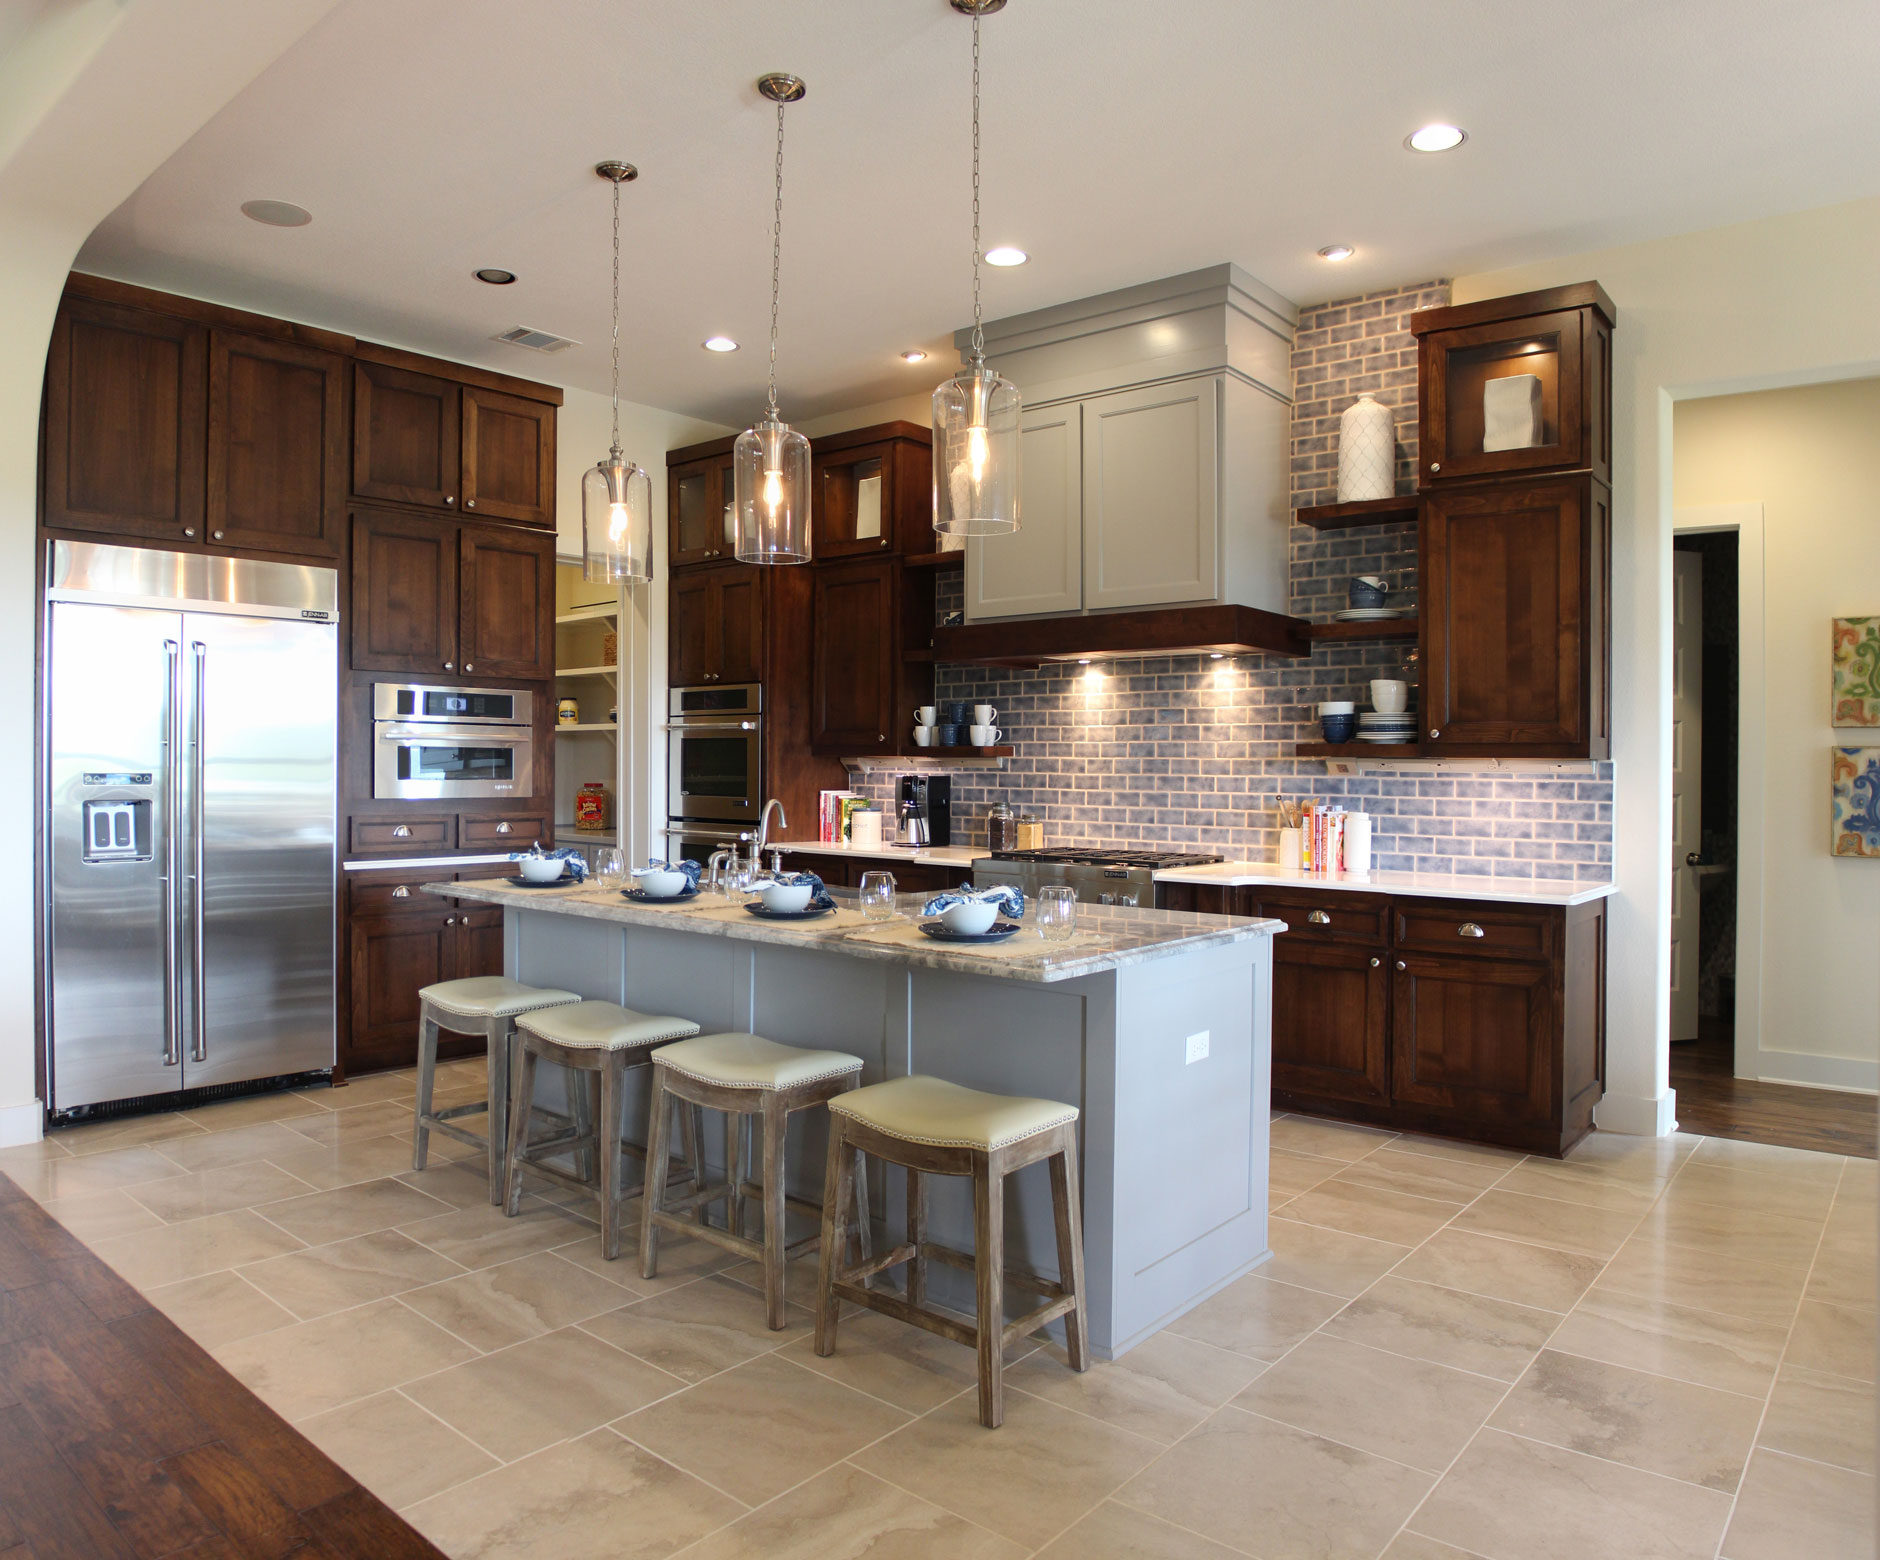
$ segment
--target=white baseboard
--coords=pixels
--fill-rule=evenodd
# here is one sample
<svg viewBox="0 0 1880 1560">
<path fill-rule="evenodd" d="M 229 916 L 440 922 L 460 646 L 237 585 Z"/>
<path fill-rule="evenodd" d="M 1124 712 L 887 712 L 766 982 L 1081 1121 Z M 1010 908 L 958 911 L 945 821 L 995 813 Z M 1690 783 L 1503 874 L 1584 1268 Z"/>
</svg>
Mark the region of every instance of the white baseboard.
<svg viewBox="0 0 1880 1560">
<path fill-rule="evenodd" d="M 1597 1129 L 1603 1131 L 1651 1137 L 1667 1136 L 1676 1131 L 1675 1091 L 1669 1089 L 1656 1098 L 1623 1096 L 1608 1091 L 1595 1108 L 1594 1118 Z"/>
<path fill-rule="evenodd" d="M 1761 1048 L 1758 1055 L 1757 1077 L 1762 1081 L 1869 1094 L 1880 1093 L 1880 1061 Z"/>
<path fill-rule="evenodd" d="M 0 1107 L 0 1148 L 20 1146 L 37 1142 L 43 1137 L 44 1106 L 38 1100 L 32 1100 L 17 1105 Z"/>
</svg>

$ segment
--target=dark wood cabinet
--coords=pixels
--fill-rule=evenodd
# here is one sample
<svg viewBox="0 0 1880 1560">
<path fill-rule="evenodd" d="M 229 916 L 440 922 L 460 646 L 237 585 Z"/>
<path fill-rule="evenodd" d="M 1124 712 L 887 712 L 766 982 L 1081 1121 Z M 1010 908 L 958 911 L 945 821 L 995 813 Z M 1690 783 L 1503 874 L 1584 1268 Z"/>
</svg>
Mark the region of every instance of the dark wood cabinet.
<svg viewBox="0 0 1880 1560">
<path fill-rule="evenodd" d="M 56 320 L 47 362 L 42 523 L 47 527 L 159 540 L 180 546 L 202 537 L 205 505 L 205 424 L 207 413 L 207 329 L 195 321 L 88 298 L 67 297 Z"/>
<path fill-rule="evenodd" d="M 457 584 L 459 539 L 456 525 L 416 515 L 373 512 L 354 515 L 352 527 L 350 634 L 352 669 L 409 673 L 429 677 L 454 673 L 457 666 Z"/>
<path fill-rule="evenodd" d="M 1388 1034 L 1389 981 L 1384 948 L 1307 941 L 1287 934 L 1275 946 L 1273 1010 L 1273 1087 L 1338 1100 L 1381 1104 L 1391 1097 Z"/>
<path fill-rule="evenodd" d="M 897 709 L 899 654 L 896 593 L 901 566 L 892 558 L 818 566 L 813 587 L 814 637 L 811 658 L 811 749 L 817 752 L 846 755 L 892 752 L 898 728 L 913 716 Z"/>
<path fill-rule="evenodd" d="M 1608 686 L 1610 497 L 1606 487 L 1585 473 L 1444 489 L 1424 497 L 1420 550 L 1421 707 L 1423 744 L 1432 755 L 1603 758 L 1609 754 Z"/>
<path fill-rule="evenodd" d="M 696 686 L 707 682 L 716 659 L 712 643 L 718 586 L 712 574 L 696 571 L 683 576 L 674 576 L 670 581 L 668 603 L 669 624 L 668 679 L 672 686 Z"/>
<path fill-rule="evenodd" d="M 347 1022 L 342 1028 L 338 1062 L 346 1075 L 415 1063 L 420 990 L 439 981 L 503 973 L 501 909 L 495 907 L 441 898 L 421 892 L 422 877 L 373 872 L 347 875 L 346 951 Z M 460 1055 L 480 1051 L 482 1042 L 469 1037 L 445 1036 L 439 1054 Z"/>
<path fill-rule="evenodd" d="M 693 686 L 721 682 L 728 684 L 762 682 L 767 615 L 764 582 L 756 565 L 720 565 L 707 569 L 691 570 L 672 579 L 669 598 L 669 683 L 674 686 Z"/>
<path fill-rule="evenodd" d="M 764 673 L 764 594 L 757 566 L 739 566 L 732 570 L 721 571 L 716 578 L 715 637 L 717 657 L 712 680 L 736 683 L 761 681 Z"/>
<path fill-rule="evenodd" d="M 813 557 L 820 562 L 848 557 L 933 553 L 936 546 L 932 525 L 931 431 L 910 423 L 897 422 L 826 437 L 813 443 L 812 464 Z"/>
<path fill-rule="evenodd" d="M 556 408 L 548 403 L 467 385 L 461 391 L 461 485 L 463 510 L 484 517 L 553 528 L 555 522 L 554 508 L 556 444 Z"/>
<path fill-rule="evenodd" d="M 736 551 L 732 517 L 734 484 L 731 454 L 734 438 L 723 438 L 672 452 L 668 455 L 669 515 L 668 563 L 671 568 L 733 559 Z"/>
<path fill-rule="evenodd" d="M 461 386 L 452 380 L 369 361 L 355 363 L 352 491 L 356 496 L 440 508 L 455 508 L 459 495 L 462 425 Z"/>
<path fill-rule="evenodd" d="M 1553 1118 L 1555 1085 L 1551 1040 L 1555 1027 L 1553 971 L 1549 964 L 1436 955 L 1398 950 L 1393 969 L 1390 1096 L 1395 1103 L 1427 1113 L 1425 1119 L 1451 1121 L 1518 1135 Z"/>
<path fill-rule="evenodd" d="M 465 524 L 458 528 L 459 590 L 457 641 L 464 674 L 482 677 L 546 680 L 554 675 L 554 536 L 511 528 Z"/>
<path fill-rule="evenodd" d="M 209 337 L 206 520 L 209 540 L 229 547 L 330 559 L 340 554 L 345 506 L 345 360 L 340 354 L 267 338 L 214 329 Z"/>
</svg>

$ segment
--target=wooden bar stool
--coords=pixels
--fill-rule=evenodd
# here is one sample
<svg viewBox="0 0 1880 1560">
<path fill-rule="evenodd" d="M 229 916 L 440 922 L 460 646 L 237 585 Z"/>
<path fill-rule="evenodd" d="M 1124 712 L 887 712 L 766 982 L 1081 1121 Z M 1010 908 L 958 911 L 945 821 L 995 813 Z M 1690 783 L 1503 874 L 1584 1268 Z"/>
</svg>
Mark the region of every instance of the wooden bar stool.
<svg viewBox="0 0 1880 1560">
<path fill-rule="evenodd" d="M 524 1170 L 562 1185 L 590 1192 L 598 1203 L 604 1259 L 615 1260 L 618 1255 L 622 1202 L 644 1190 L 623 1191 L 621 1172 L 624 1152 L 663 1166 L 664 1138 L 644 1150 L 620 1137 L 625 1077 L 628 1068 L 647 1065 L 652 1047 L 698 1033 L 700 1025 L 678 1017 L 646 1014 L 607 1002 L 585 1001 L 529 1014 L 516 1021 L 520 1055 L 515 1077 L 505 1181 L 504 1209 L 511 1218 L 519 1214 Z M 569 1070 L 570 1130 L 545 1140 L 530 1140 L 531 1108 L 538 1062 L 543 1060 Z M 684 1135 L 693 1179 L 703 1181 L 696 1132 L 689 1122 Z M 573 1174 L 542 1162 L 547 1155 L 573 1150 L 577 1168 Z M 586 1107 L 591 1079 L 598 1083 L 598 1112 Z"/>
<path fill-rule="evenodd" d="M 581 1002 L 575 992 L 550 988 L 534 988 L 501 976 L 459 978 L 420 989 L 420 1020 L 413 1162 L 415 1171 L 426 1169 L 430 1133 L 434 1130 L 468 1145 L 487 1149 L 490 1203 L 501 1204 L 503 1155 L 508 1141 L 508 1110 L 515 1021 L 522 1014 Z M 432 1107 L 439 1031 L 482 1035 L 486 1043 L 487 1099 L 436 1111 Z M 455 1124 L 459 1117 L 488 1113 L 487 1134 L 480 1135 Z"/>
<path fill-rule="evenodd" d="M 917 1074 L 858 1089 L 831 1101 L 815 1348 L 820 1357 L 834 1353 L 839 1301 L 850 1301 L 977 1349 L 979 1422 L 993 1428 L 1002 1423 L 1002 1352 L 1005 1345 L 1060 1316 L 1064 1317 L 1071 1366 L 1080 1373 L 1089 1367 L 1077 1172 L 1076 1107 L 1051 1101 L 988 1094 Z M 903 1167 L 907 1174 L 907 1235 L 904 1245 L 850 1268 L 839 1260 L 858 1151 Z M 1042 1159 L 1050 1163 L 1059 1271 L 1058 1282 L 1004 1262 L 1004 1178 Z M 925 1239 L 925 1174 L 972 1177 L 976 1250 L 969 1256 Z M 938 1260 L 976 1274 L 976 1327 L 925 1305 L 928 1261 Z M 1004 1322 L 1004 1286 L 1009 1282 L 1038 1292 L 1047 1303 L 1008 1324 Z M 871 1276 L 908 1264 L 905 1296 L 867 1287 Z"/>
<path fill-rule="evenodd" d="M 826 1102 L 854 1088 L 863 1065 L 861 1059 L 842 1052 L 791 1048 L 749 1033 L 721 1033 L 671 1044 L 655 1053 L 647 1190 L 642 1210 L 642 1275 L 656 1277 L 658 1230 L 663 1227 L 699 1238 L 762 1263 L 768 1326 L 775 1331 L 785 1325 L 786 1261 L 820 1239 L 824 1213 L 820 1205 L 786 1195 L 784 1158 L 788 1115 Z M 665 1192 L 665 1147 L 670 1101 L 676 1100 L 726 1114 L 727 1178 L 722 1183 L 700 1183 L 690 1195 L 669 1201 Z M 785 1204 L 794 1205 L 818 1217 L 818 1231 L 792 1246 L 785 1243 Z M 762 1183 L 751 1182 L 745 1140 L 748 1117 L 761 1121 Z M 744 1200 L 759 1199 L 764 1210 L 762 1241 L 744 1236 Z M 726 1204 L 726 1230 L 705 1223 L 705 1209 L 722 1199 Z M 862 1222 L 866 1226 L 865 1189 Z"/>
</svg>

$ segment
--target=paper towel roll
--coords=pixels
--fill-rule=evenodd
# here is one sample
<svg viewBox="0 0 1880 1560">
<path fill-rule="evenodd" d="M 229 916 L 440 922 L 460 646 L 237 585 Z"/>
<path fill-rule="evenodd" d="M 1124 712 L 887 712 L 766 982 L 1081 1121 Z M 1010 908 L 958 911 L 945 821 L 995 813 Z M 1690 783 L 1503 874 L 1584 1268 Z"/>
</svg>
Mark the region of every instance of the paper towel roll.
<svg viewBox="0 0 1880 1560">
<path fill-rule="evenodd" d="M 1364 812 L 1356 812 L 1346 815 L 1344 830 L 1344 871 L 1351 876 L 1368 876 L 1371 871 L 1372 845 L 1372 816 Z"/>
</svg>

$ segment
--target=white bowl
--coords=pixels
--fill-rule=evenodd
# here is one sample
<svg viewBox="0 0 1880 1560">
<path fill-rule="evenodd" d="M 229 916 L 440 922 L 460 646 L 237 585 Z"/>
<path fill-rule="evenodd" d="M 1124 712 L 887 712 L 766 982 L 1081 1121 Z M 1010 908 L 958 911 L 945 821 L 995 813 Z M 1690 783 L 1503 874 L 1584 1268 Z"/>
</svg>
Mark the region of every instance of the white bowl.
<svg viewBox="0 0 1880 1560">
<path fill-rule="evenodd" d="M 635 872 L 636 883 L 641 891 L 651 898 L 671 898 L 682 894 L 688 886 L 688 875 L 682 871 L 653 869 Z"/>
<path fill-rule="evenodd" d="M 1326 701 L 1318 704 L 1317 708 L 1320 716 L 1351 714 L 1355 712 L 1355 703 L 1351 701 Z"/>
<path fill-rule="evenodd" d="M 524 856 L 517 862 L 522 878 L 533 883 L 546 883 L 558 880 L 565 871 L 566 861 L 558 857 L 534 857 Z"/>
<path fill-rule="evenodd" d="M 966 901 L 949 907 L 939 912 L 939 918 L 949 930 L 963 934 L 981 934 L 991 929 L 1001 907 L 997 901 Z"/>
<path fill-rule="evenodd" d="M 767 883 L 758 885 L 755 891 L 762 900 L 766 909 L 776 913 L 790 913 L 802 911 L 808 907 L 813 891 L 810 885 L 788 885 Z"/>
</svg>

